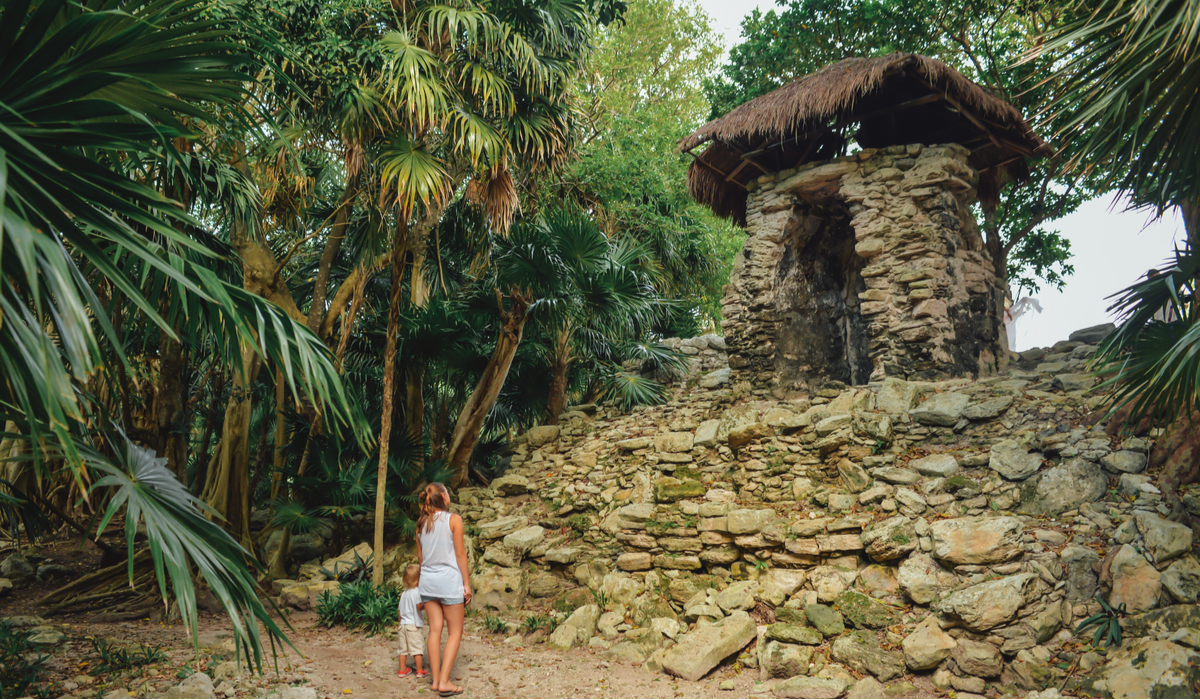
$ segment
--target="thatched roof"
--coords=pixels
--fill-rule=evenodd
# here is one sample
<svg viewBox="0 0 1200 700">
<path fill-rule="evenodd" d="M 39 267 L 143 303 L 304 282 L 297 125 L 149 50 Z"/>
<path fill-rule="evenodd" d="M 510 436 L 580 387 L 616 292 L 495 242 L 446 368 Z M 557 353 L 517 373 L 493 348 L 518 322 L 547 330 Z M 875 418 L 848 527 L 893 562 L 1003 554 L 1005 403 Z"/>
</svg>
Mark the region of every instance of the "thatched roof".
<svg viewBox="0 0 1200 700">
<path fill-rule="evenodd" d="M 689 168 L 689 188 L 693 196 L 720 215 L 744 221 L 747 183 L 765 173 L 793 168 L 802 163 L 837 157 L 851 136 L 863 148 L 880 148 L 888 145 L 957 143 L 971 149 L 970 164 L 980 173 L 979 196 L 985 203 L 994 202 L 1005 182 L 1023 180 L 1028 174 L 1025 160 L 1047 152 L 1046 144 L 1035 134 L 1015 107 L 991 94 L 943 62 L 915 54 L 897 53 L 880 58 L 848 58 L 746 103 L 681 140 L 679 147 L 685 153 L 709 143 Z"/>
</svg>

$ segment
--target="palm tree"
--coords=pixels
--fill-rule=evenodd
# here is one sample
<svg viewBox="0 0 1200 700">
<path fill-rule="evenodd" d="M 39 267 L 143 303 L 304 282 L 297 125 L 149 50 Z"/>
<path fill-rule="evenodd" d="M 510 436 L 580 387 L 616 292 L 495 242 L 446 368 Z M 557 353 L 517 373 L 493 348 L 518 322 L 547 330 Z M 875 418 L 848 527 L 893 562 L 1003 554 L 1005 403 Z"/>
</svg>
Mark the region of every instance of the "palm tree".
<svg viewBox="0 0 1200 700">
<path fill-rule="evenodd" d="M 207 581 L 233 621 L 240 646 L 261 664 L 260 622 L 272 639 L 284 637 L 259 600 L 260 592 L 246 565 L 254 558 L 210 519 L 221 516 L 192 497 L 160 458 L 124 437 L 128 429 L 104 400 L 105 387 L 119 386 L 131 369 L 112 311 L 125 305 L 173 339 L 181 323 L 189 336 L 219 339 L 219 355 L 232 360 L 235 373 L 255 357 L 275 363 L 293 392 L 310 398 L 332 421 L 356 423 L 329 354 L 316 336 L 272 304 L 235 286 L 212 270 L 220 255 L 209 245 L 201 223 L 147 181 L 146 169 L 185 161 L 175 149 L 176 140 L 189 140 L 214 108 L 239 103 L 252 74 L 253 51 L 231 42 L 228 28 L 204 15 L 206 4 L 198 0 L 135 1 L 116 7 L 109 3 L 0 1 L 0 175 L 0 355 L 3 359 L 0 406 L 9 425 L 5 441 L 22 446 L 35 469 L 65 472 L 90 502 L 103 509 L 99 533 L 122 507 L 131 550 L 139 523 L 145 524 L 163 597 L 170 586 L 194 638 L 198 640 L 191 567 Z M 189 183 L 201 187 L 211 172 Z"/>
</svg>

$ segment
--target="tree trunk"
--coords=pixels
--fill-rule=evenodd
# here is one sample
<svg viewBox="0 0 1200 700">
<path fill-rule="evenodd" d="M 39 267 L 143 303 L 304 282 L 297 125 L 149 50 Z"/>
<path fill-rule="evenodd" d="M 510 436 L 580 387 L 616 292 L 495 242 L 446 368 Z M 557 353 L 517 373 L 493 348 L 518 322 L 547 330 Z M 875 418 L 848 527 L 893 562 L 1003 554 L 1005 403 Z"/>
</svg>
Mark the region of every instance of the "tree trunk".
<svg viewBox="0 0 1200 700">
<path fill-rule="evenodd" d="M 197 460 L 192 491 L 197 497 L 201 492 L 206 482 L 206 476 L 211 457 L 209 453 L 211 442 L 219 415 L 221 403 L 220 398 L 224 391 L 225 381 L 225 376 L 223 372 L 218 372 L 215 381 L 215 395 L 205 419 L 205 430 Z"/>
<path fill-rule="evenodd" d="M 284 375 L 281 366 L 276 370 L 275 385 L 275 430 L 273 448 L 273 465 L 274 471 L 270 496 L 272 502 L 280 497 L 284 483 L 283 479 L 286 460 L 283 449 L 285 444 L 286 436 L 285 416 L 286 386 Z"/>
<path fill-rule="evenodd" d="M 1187 241 L 1193 250 L 1200 250 L 1200 202 L 1192 202 L 1180 205 L 1181 214 L 1187 235 Z"/>
<path fill-rule="evenodd" d="M 382 585 L 384 575 L 383 564 L 384 530 L 386 499 L 386 484 L 388 468 L 388 454 L 393 414 L 393 405 L 395 377 L 396 344 L 401 306 L 404 257 L 402 250 L 396 250 L 392 256 L 390 297 L 384 367 L 384 378 L 378 464 L 373 547 L 374 561 L 372 579 L 375 585 Z M 399 213 L 395 246 L 407 245 L 407 221 L 404 214 Z"/>
<path fill-rule="evenodd" d="M 419 442 L 423 437 L 425 432 L 423 383 L 424 373 L 424 367 L 414 363 L 407 363 L 405 370 L 405 402 L 404 411 L 407 433 L 412 439 Z"/>
<path fill-rule="evenodd" d="M 161 332 L 159 369 L 151 412 L 153 423 L 152 430 L 155 437 L 154 449 L 159 456 L 168 459 L 167 465 L 183 484 L 187 484 L 187 454 L 189 441 L 185 423 L 185 395 L 187 390 L 186 371 L 188 363 L 181 344 L 173 339 L 164 331 Z"/>
<path fill-rule="evenodd" d="M 261 360 L 253 348 L 243 348 L 242 353 L 242 371 L 236 375 L 233 391 L 226 407 L 219 446 L 207 474 L 202 499 L 224 518 L 226 530 L 249 551 L 253 554 L 253 544 L 250 534 L 250 517 L 249 429 L 253 402 L 250 389 L 261 365 Z"/>
<path fill-rule="evenodd" d="M 511 308 L 502 314 L 503 323 L 498 341 L 492 355 L 471 395 L 462 409 L 456 422 L 448 455 L 448 465 L 452 474 L 452 485 L 457 489 L 468 482 L 470 459 L 478 442 L 482 426 L 502 388 L 520 343 L 527 317 L 528 300 L 514 293 Z"/>
<path fill-rule="evenodd" d="M 567 374 L 571 360 L 570 353 L 570 329 L 561 329 L 556 335 L 554 356 L 551 369 L 552 374 L 547 403 L 547 412 L 546 425 L 557 425 L 560 417 L 567 407 Z"/>
<path fill-rule="evenodd" d="M 357 191 L 356 182 L 357 178 L 350 178 L 346 183 L 342 197 L 339 202 L 330 235 L 326 240 L 314 282 L 312 298 L 306 322 L 306 326 L 315 333 L 320 333 L 322 323 L 326 312 L 325 308 L 332 265 L 343 243 Z"/>
</svg>

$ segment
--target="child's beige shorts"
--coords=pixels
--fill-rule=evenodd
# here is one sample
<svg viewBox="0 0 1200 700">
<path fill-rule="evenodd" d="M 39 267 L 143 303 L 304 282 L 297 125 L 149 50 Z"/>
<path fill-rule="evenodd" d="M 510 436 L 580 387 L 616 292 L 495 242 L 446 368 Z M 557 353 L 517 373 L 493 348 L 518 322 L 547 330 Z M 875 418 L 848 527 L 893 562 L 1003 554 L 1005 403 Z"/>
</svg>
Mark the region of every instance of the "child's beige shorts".
<svg viewBox="0 0 1200 700">
<path fill-rule="evenodd" d="M 425 640 L 423 628 L 415 625 L 400 625 L 400 629 L 398 634 L 399 650 L 398 654 L 405 655 L 425 655 Z"/>
</svg>

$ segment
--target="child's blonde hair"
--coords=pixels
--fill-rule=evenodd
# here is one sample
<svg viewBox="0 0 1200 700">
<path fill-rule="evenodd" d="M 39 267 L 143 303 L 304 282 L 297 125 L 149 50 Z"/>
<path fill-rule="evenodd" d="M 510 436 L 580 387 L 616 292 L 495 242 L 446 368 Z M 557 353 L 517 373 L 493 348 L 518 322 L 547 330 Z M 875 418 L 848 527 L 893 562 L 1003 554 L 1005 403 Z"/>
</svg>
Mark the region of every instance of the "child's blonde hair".
<svg viewBox="0 0 1200 700">
<path fill-rule="evenodd" d="M 414 588 L 418 586 L 420 574 L 420 566 L 416 564 L 410 564 L 406 569 L 402 579 L 405 588 Z"/>
</svg>

